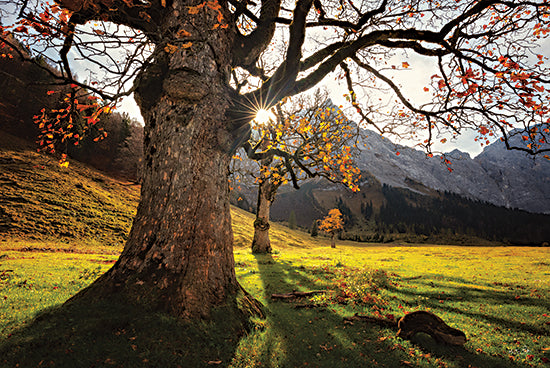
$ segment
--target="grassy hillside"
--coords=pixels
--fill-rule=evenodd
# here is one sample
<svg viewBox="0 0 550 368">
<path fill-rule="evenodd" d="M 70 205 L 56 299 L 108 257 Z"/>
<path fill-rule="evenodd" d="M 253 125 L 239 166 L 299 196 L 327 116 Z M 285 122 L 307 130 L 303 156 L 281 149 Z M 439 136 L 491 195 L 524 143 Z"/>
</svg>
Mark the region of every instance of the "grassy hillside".
<svg viewBox="0 0 550 368">
<path fill-rule="evenodd" d="M 122 183 L 76 162 L 71 161 L 69 168 L 60 167 L 57 159 L 34 152 L 32 145 L 11 135 L 0 132 L 0 239 L 15 237 L 45 239 L 54 238 L 68 241 L 85 239 L 94 240 L 106 245 L 121 245 L 126 237 L 134 215 L 139 195 L 139 187 Z"/>
<path fill-rule="evenodd" d="M 71 160 L 68 167 L 60 167 L 55 158 L 34 152 L 32 144 L 8 134 L 0 131 L 0 240 L 29 239 L 61 241 L 72 245 L 94 242 L 98 245 L 113 246 L 117 249 L 124 243 L 130 228 L 139 197 L 139 186 L 118 181 L 94 169 Z M 251 235 L 253 219 L 252 215 L 234 207 L 232 213 L 234 225 L 235 247 L 245 247 L 251 244 L 252 239 Z M 301 232 L 288 231 L 286 227 L 274 224 L 272 228 L 272 240 L 284 242 L 286 246 L 305 246 L 312 241 L 311 237 Z M 313 242 L 318 245 L 326 244 L 323 239 Z"/>
<path fill-rule="evenodd" d="M 335 249 L 330 248 L 328 238 L 313 239 L 306 233 L 290 230 L 276 224 L 272 227 L 273 255 L 254 256 L 249 250 L 253 218 L 248 212 L 232 209 L 235 240 L 236 274 L 241 285 L 266 306 L 267 318 L 255 320 L 250 333 L 242 337 L 229 333 L 225 328 L 227 315 L 214 315 L 216 323 L 185 323 L 172 317 L 118 303 L 115 296 L 92 305 L 63 305 L 64 301 L 92 282 L 116 261 L 135 208 L 138 190 L 73 162 L 68 168 L 60 168 L 55 160 L 38 155 L 15 139 L 1 135 L 0 157 L 0 201 L 2 220 L 0 248 L 0 367 L 304 367 L 477 367 L 481 368 L 524 367 L 550 367 L 550 248 L 512 247 L 393 246 L 339 241 Z M 430 310 L 466 334 L 468 341 L 463 347 L 441 345 L 422 333 L 410 341 L 396 338 L 396 319 L 413 310 Z M 274 300 L 271 294 L 295 291 L 324 291 L 312 297 L 285 301 Z M 356 313 L 378 318 L 383 324 L 344 319 Z"/>
</svg>

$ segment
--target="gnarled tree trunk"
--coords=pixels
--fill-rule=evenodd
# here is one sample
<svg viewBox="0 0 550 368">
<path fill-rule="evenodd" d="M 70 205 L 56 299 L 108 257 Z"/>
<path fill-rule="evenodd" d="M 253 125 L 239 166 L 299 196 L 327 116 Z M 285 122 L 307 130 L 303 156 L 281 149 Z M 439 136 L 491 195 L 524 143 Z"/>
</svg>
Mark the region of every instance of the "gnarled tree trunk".
<svg viewBox="0 0 550 368">
<path fill-rule="evenodd" d="M 272 250 L 269 237 L 269 233 L 270 225 L 269 221 L 270 217 L 270 207 L 273 200 L 272 190 L 272 186 L 268 179 L 267 179 L 259 183 L 258 195 L 257 210 L 256 218 L 254 222 L 254 235 L 252 245 L 252 253 L 271 253 Z"/>
<path fill-rule="evenodd" d="M 195 38 L 203 41 L 194 41 L 191 47 L 179 48 L 175 51 L 163 45 L 157 45 L 158 56 L 141 74 L 136 82 L 136 98 L 145 121 L 144 142 L 144 164 L 140 204 L 125 248 L 113 268 L 100 278 L 83 293 L 96 296 L 115 293 L 135 302 L 185 318 L 208 318 L 215 307 L 228 306 L 237 309 L 244 304 L 259 312 L 259 305 L 243 291 L 237 281 L 234 269 L 233 244 L 229 199 L 228 173 L 233 141 L 227 116 L 231 102 L 226 87 L 231 41 L 223 30 L 211 31 L 213 24 L 201 24 L 197 17 L 190 26 L 188 17 L 178 18 L 178 14 L 188 15 L 188 4 L 179 1 L 181 9 L 174 5 L 173 17 L 166 20 L 166 32 L 176 32 L 181 29 L 204 30 L 202 35 L 194 34 Z"/>
</svg>

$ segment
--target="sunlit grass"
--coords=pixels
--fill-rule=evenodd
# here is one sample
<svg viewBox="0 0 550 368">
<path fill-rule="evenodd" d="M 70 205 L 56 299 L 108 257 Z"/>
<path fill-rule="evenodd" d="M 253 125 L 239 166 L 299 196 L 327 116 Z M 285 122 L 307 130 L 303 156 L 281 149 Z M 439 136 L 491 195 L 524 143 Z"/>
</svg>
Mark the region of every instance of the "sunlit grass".
<svg viewBox="0 0 550 368">
<path fill-rule="evenodd" d="M 550 333 L 550 261 L 550 248 L 421 246 L 397 247 L 346 243 L 338 244 L 336 249 L 330 248 L 328 239 L 315 240 L 304 233 L 274 226 L 274 255 L 254 256 L 248 249 L 248 235 L 245 230 L 250 224 L 251 216 L 237 209 L 234 218 L 235 237 L 242 239 L 235 251 L 236 271 L 240 284 L 268 308 L 267 320 L 257 320 L 251 333 L 239 341 L 222 366 L 245 367 L 267 366 L 276 367 L 316 366 L 321 367 L 347 366 L 358 367 L 373 365 L 393 367 L 402 360 L 419 367 L 461 367 L 465 366 L 490 367 L 545 366 L 544 360 L 549 359 Z M 0 336 L 8 343 L 31 323 L 36 314 L 62 303 L 106 270 L 117 259 L 111 248 L 92 244 L 78 248 L 62 244 L 18 241 L 14 243 L 2 242 L 0 248 L 0 269 L 3 274 L 0 284 Z M 469 340 L 464 348 L 440 346 L 426 336 L 419 336 L 412 342 L 394 338 L 396 330 L 356 321 L 353 325 L 344 323 L 343 318 L 357 313 L 386 318 L 392 315 L 397 319 L 406 312 L 414 310 L 431 310 L 452 326 L 465 332 Z M 389 275 L 391 286 L 367 291 L 380 299 L 367 303 L 342 297 L 343 283 L 350 283 L 353 276 L 364 269 L 382 269 Z M 291 302 L 273 301 L 270 294 L 294 291 L 327 290 L 325 296 Z M 141 352 L 140 357 L 149 361 L 157 355 L 173 354 L 175 348 L 169 344 L 165 347 L 155 345 L 155 351 Z M 120 349 L 128 344 L 129 348 L 122 355 L 132 353 L 131 340 L 119 340 Z M 295 304 L 327 304 L 309 309 L 295 309 Z M 98 329 L 95 339 L 105 331 Z M 53 253 L 57 245 L 62 250 Z M 41 247 L 49 252 L 37 251 Z"/>
</svg>

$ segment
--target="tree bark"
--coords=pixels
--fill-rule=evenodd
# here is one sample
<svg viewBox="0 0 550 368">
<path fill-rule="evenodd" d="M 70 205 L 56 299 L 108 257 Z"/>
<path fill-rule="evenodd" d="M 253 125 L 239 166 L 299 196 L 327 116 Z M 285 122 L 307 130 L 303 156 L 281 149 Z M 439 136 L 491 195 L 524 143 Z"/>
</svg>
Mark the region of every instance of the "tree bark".
<svg viewBox="0 0 550 368">
<path fill-rule="evenodd" d="M 335 243 L 335 235 L 333 232 L 331 235 L 331 248 L 336 248 Z"/>
<path fill-rule="evenodd" d="M 233 241 L 230 211 L 228 177 L 233 140 L 227 115 L 231 103 L 226 84 L 231 42 L 230 35 L 222 30 L 212 32 L 212 24 L 201 24 L 199 19 L 192 20 L 192 28 L 188 17 L 177 18 L 177 14 L 188 14 L 187 4 L 176 0 L 174 17 L 165 20 L 166 30 L 192 29 L 196 32 L 203 28 L 202 41 L 194 41 L 192 46 L 174 51 L 157 45 L 158 56 L 137 78 L 135 96 L 145 121 L 144 138 L 144 164 L 140 202 L 128 240 L 122 253 L 115 265 L 77 298 L 87 294 L 96 297 L 116 294 L 136 303 L 188 319 L 210 317 L 214 309 L 228 306 L 234 310 L 240 310 L 243 317 L 251 311 L 261 315 L 261 307 L 238 284 L 234 270 Z"/>
<path fill-rule="evenodd" d="M 269 237 L 269 233 L 270 225 L 269 221 L 270 217 L 270 208 L 272 201 L 272 194 L 271 185 L 268 179 L 267 179 L 259 183 L 258 195 L 257 210 L 256 218 L 254 222 L 254 235 L 252 245 L 252 252 L 257 254 L 260 253 L 271 253 L 272 250 Z"/>
</svg>

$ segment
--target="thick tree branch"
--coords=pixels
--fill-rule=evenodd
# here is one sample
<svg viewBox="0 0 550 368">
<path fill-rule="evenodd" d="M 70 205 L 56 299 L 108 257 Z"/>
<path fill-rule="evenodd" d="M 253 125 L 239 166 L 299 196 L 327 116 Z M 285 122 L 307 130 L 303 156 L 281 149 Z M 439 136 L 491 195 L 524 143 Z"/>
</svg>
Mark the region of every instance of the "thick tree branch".
<svg viewBox="0 0 550 368">
<path fill-rule="evenodd" d="M 276 23 L 272 21 L 278 16 L 281 4 L 281 0 L 263 0 L 259 18 L 256 18 L 257 28 L 250 34 L 246 36 L 239 33 L 236 35 L 233 46 L 233 64 L 236 66 L 241 66 L 247 69 L 254 67 L 258 59 L 261 54 L 269 44 L 274 34 L 276 27 Z"/>
<path fill-rule="evenodd" d="M 88 21 L 96 20 L 107 21 L 126 26 L 143 31 L 151 40 L 158 40 L 157 25 L 162 23 L 161 21 L 163 14 L 167 11 L 167 7 L 162 6 L 160 0 L 153 0 L 141 3 L 138 2 L 119 0 L 58 0 L 56 2 L 69 11 L 73 12 L 72 21 L 78 24 L 84 24 Z"/>
<path fill-rule="evenodd" d="M 380 42 L 380 45 L 390 48 L 403 48 L 411 49 L 417 53 L 422 55 L 429 56 L 443 56 L 448 54 L 451 52 L 443 49 L 434 49 L 426 48 L 416 41 L 411 41 L 403 40 L 397 41 L 387 40 Z"/>
</svg>

